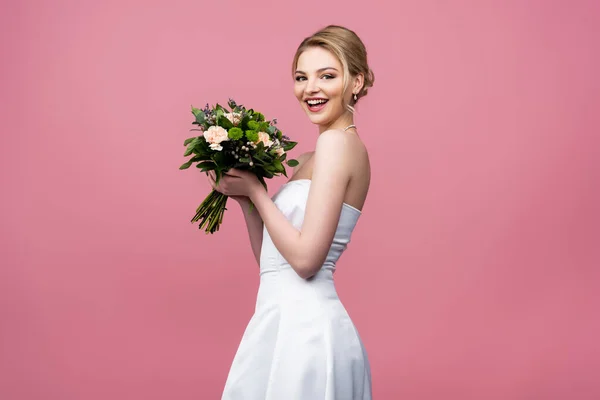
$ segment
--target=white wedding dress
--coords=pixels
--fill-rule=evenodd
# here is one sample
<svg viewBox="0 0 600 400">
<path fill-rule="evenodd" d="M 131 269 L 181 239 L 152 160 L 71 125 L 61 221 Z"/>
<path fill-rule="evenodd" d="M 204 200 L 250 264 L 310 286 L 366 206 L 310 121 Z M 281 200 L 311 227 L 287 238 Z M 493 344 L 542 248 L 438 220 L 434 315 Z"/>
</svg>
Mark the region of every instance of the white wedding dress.
<svg viewBox="0 0 600 400">
<path fill-rule="evenodd" d="M 326 260 L 318 273 L 309 279 L 300 278 L 278 251 L 265 227 L 260 260 L 260 281 L 255 311 L 244 333 L 229 372 L 221 400 L 371 400 L 372 396 L 370 367 L 365 348 L 353 323 L 337 295 L 333 278 L 336 263 L 350 241 L 352 232 L 361 214 L 359 210 L 344 203 L 335 236 Z M 276 205 L 297 229 L 301 229 L 311 180 L 307 179 L 297 179 L 284 184 L 273 198 Z"/>
</svg>

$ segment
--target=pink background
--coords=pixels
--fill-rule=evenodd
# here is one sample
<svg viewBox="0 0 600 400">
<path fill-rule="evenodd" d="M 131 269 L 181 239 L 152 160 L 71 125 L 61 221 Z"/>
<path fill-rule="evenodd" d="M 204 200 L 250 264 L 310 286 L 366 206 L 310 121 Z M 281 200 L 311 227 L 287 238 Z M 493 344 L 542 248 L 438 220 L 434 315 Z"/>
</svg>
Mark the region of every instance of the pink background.
<svg viewBox="0 0 600 400">
<path fill-rule="evenodd" d="M 0 5 L 1 87 L 1 140 L 0 399 L 218 399 L 242 333 L 254 309 L 258 276 L 239 209 L 232 206 L 218 235 L 206 236 L 188 221 L 210 186 L 197 170 L 178 171 L 192 119 L 189 107 L 234 99 L 279 119 L 281 130 L 301 142 L 293 156 L 313 148 L 317 134 L 293 97 L 290 64 L 297 45 L 306 36 L 332 22 L 353 28 L 365 41 L 376 78 L 374 88 L 360 104 L 356 122 L 372 156 L 372 188 L 362 216 L 336 276 L 339 292 L 367 347 L 372 365 L 375 399 L 600 399 L 599 291 L 600 239 L 600 112 L 599 7 L 595 1 L 425 1 L 372 3 L 340 1 L 73 1 L 5 1 Z M 273 194 L 284 178 L 270 184 Z"/>
</svg>

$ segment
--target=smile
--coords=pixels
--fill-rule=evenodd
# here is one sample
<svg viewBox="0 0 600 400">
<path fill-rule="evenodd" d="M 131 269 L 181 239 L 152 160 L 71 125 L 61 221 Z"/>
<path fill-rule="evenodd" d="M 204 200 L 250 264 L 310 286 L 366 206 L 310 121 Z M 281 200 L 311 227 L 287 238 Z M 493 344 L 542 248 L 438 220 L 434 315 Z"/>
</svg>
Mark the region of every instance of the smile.
<svg viewBox="0 0 600 400">
<path fill-rule="evenodd" d="M 311 99 L 306 101 L 308 108 L 311 112 L 317 112 L 323 109 L 328 101 L 327 99 Z"/>
</svg>

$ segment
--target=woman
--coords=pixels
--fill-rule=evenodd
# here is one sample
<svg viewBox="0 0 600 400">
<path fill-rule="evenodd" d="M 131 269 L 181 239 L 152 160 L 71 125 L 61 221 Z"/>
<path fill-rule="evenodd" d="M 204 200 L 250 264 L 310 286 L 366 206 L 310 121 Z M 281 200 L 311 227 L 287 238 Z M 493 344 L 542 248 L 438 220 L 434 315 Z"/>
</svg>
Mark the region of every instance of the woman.
<svg viewBox="0 0 600 400">
<path fill-rule="evenodd" d="M 370 180 L 370 167 L 367 151 L 353 122 L 353 107 L 373 83 L 374 75 L 368 66 L 366 49 L 355 33 L 343 27 L 331 25 L 305 39 L 299 47 L 293 61 L 294 93 L 313 124 L 318 125 L 319 133 L 315 151 L 302 154 L 291 178 L 272 199 L 254 175 L 246 171 L 232 170 L 216 186 L 214 174 L 208 175 L 212 187 L 238 201 L 244 211 L 252 248 L 260 268 L 260 284 L 255 312 L 245 331 L 229 373 L 222 399 L 227 400 L 366 400 L 372 397 L 370 367 L 366 351 L 355 327 L 337 295 L 333 279 L 335 264 L 348 244 L 366 198 Z M 247 213 L 251 200 L 259 213 Z"/>
</svg>

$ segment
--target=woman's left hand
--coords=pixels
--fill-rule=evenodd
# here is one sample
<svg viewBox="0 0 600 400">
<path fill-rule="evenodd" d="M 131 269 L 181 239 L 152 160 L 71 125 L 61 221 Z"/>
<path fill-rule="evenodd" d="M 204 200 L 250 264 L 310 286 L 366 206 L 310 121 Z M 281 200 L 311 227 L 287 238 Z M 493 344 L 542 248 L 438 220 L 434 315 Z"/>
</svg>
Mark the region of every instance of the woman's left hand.
<svg viewBox="0 0 600 400">
<path fill-rule="evenodd" d="M 215 182 L 215 174 L 213 170 L 209 172 L 211 186 L 219 192 L 228 196 L 244 196 L 251 197 L 256 190 L 264 189 L 261 183 L 256 176 L 256 175 L 250 172 L 233 168 L 226 172 L 222 177 L 217 186 Z"/>
</svg>

